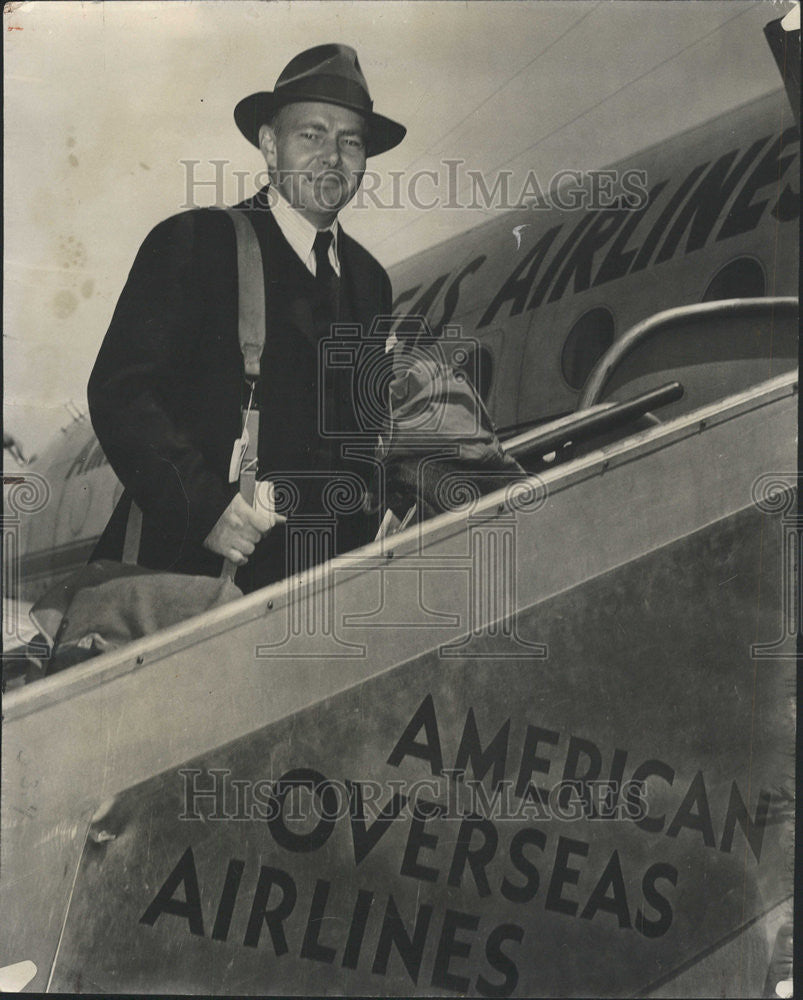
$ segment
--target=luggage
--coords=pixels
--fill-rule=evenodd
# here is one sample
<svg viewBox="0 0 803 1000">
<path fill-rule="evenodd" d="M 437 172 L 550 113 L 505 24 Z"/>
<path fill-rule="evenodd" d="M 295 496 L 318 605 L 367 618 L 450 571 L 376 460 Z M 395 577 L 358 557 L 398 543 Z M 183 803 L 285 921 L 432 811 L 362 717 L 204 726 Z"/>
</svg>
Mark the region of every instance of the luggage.
<svg viewBox="0 0 803 1000">
<path fill-rule="evenodd" d="M 385 471 L 386 505 L 399 520 L 405 519 L 412 505 L 416 503 L 418 519 L 461 508 L 483 495 L 501 488 L 528 475 L 516 460 L 504 452 L 486 408 L 468 375 L 449 361 L 442 342 L 427 332 L 409 346 L 400 343 L 389 388 L 389 424 L 387 434 L 381 437 L 376 454 Z"/>
<path fill-rule="evenodd" d="M 36 602 L 30 612 L 30 616 L 52 652 L 46 668 L 48 675 L 214 608 L 242 596 L 242 592 L 226 577 L 193 576 L 152 570 L 108 560 L 100 560 L 90 563 L 50 590 Z"/>
</svg>

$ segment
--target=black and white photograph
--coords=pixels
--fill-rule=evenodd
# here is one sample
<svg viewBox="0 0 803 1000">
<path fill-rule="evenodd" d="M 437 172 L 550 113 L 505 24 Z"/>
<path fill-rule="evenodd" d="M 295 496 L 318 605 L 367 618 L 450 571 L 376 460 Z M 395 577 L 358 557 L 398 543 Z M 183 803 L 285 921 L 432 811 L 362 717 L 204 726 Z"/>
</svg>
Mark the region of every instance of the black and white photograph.
<svg viewBox="0 0 803 1000">
<path fill-rule="evenodd" d="M 4 4 L 3 610 L 0 823 L 0 992 L 230 996 L 793 998 L 796 676 L 802 620 L 798 486 L 800 3 L 792 0 L 25 0 Z"/>
</svg>

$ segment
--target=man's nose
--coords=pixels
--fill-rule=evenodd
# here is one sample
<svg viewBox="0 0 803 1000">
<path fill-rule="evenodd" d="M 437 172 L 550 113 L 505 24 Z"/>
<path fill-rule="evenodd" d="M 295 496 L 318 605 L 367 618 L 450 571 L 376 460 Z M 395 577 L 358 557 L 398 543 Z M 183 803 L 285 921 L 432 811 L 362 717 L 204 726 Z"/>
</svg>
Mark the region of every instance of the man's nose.
<svg viewBox="0 0 803 1000">
<path fill-rule="evenodd" d="M 338 140 L 334 137 L 329 137 L 324 140 L 320 154 L 321 161 L 328 166 L 333 167 L 337 165 L 340 159 L 340 150 Z"/>
</svg>

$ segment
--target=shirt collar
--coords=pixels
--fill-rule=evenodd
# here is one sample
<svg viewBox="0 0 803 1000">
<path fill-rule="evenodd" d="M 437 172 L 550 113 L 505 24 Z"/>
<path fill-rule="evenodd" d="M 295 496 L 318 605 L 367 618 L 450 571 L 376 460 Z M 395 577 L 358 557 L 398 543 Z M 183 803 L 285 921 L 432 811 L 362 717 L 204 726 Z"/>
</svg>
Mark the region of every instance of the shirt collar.
<svg viewBox="0 0 803 1000">
<path fill-rule="evenodd" d="M 273 216 L 287 241 L 311 273 L 315 274 L 315 257 L 313 249 L 314 240 L 318 230 L 294 208 L 290 204 L 277 188 L 271 187 L 275 194 L 270 201 Z M 338 242 L 339 223 L 336 217 L 327 229 L 333 233 L 333 239 L 329 251 L 329 259 L 336 274 L 340 277 L 340 264 L 337 246 Z"/>
</svg>

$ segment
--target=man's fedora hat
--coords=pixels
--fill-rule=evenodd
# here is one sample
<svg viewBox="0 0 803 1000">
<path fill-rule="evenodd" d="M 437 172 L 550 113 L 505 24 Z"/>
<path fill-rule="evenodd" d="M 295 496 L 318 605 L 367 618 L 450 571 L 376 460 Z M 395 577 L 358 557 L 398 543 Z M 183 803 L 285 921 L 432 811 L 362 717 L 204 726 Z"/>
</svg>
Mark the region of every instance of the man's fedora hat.
<svg viewBox="0 0 803 1000">
<path fill-rule="evenodd" d="M 374 112 L 367 85 L 354 48 L 340 44 L 325 44 L 308 49 L 292 59 L 281 73 L 272 92 L 258 92 L 242 99 L 235 108 L 234 117 L 237 125 L 245 137 L 255 146 L 259 146 L 259 130 L 262 125 L 268 123 L 279 108 L 290 103 L 305 101 L 332 103 L 356 111 L 365 117 L 369 130 L 367 156 L 376 155 L 395 147 L 406 135 L 406 127 Z"/>
</svg>

